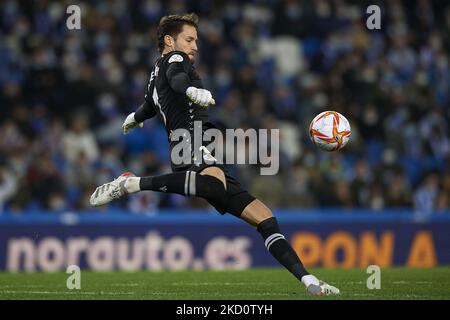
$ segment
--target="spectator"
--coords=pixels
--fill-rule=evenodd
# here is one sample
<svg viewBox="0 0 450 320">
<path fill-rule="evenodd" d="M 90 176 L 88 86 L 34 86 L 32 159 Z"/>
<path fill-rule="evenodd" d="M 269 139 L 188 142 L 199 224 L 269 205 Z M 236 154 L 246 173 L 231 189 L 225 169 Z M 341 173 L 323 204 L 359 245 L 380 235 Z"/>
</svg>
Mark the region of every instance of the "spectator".
<svg viewBox="0 0 450 320">
<path fill-rule="evenodd" d="M 415 193 L 414 198 L 414 206 L 415 210 L 419 213 L 426 213 L 424 214 L 432 213 L 436 209 L 439 192 L 439 176 L 435 173 L 430 173 L 425 176 L 423 183 L 419 187 Z"/>
<path fill-rule="evenodd" d="M 25 1 L 0 1 L 0 157 L 4 174 L 0 183 L 0 207 L 18 212 L 37 207 L 55 210 L 89 208 L 88 199 L 93 187 L 112 178 L 125 169 L 140 175 L 160 174 L 167 171 L 168 157 L 164 130 L 154 122 L 147 123 L 142 130 L 122 138 L 120 125 L 127 114 L 142 102 L 149 67 L 157 57 L 155 31 L 160 16 L 174 12 L 199 10 L 201 29 L 199 44 L 202 48 L 197 67 L 206 86 L 213 92 L 218 108 L 211 109 L 211 116 L 226 128 L 280 128 L 280 174 L 274 177 L 258 177 L 252 165 L 232 168 L 250 187 L 250 191 L 275 207 L 298 206 L 340 206 L 379 209 L 390 207 L 413 207 L 424 212 L 449 209 L 450 123 L 450 4 L 444 1 L 420 1 L 411 7 L 407 2 L 387 1 L 381 11 L 387 13 L 380 30 L 368 31 L 360 19 L 365 5 L 351 1 L 340 1 L 337 6 L 327 1 L 260 1 L 243 4 L 236 2 L 213 2 L 201 5 L 183 0 L 173 2 L 137 0 L 131 6 L 123 0 L 114 4 L 78 1 L 84 11 L 81 30 L 72 32 L 65 29 L 64 5 L 56 1 L 39 1 L 39 22 Z M 307 129 L 312 118 L 320 112 L 329 109 L 339 111 L 349 119 L 353 130 L 350 142 L 340 153 L 328 154 L 319 150 L 309 141 Z M 183 198 L 164 195 L 157 199 L 134 199 L 117 203 L 121 207 L 148 213 L 162 207 L 174 208 L 201 205 Z M 269 178 L 273 193 L 264 190 Z"/>
<path fill-rule="evenodd" d="M 96 140 L 94 134 L 88 129 L 88 125 L 86 117 L 80 114 L 71 117 L 69 125 L 70 129 L 63 134 L 63 150 L 65 158 L 69 163 L 75 163 L 78 158 L 80 154 L 84 154 L 88 162 L 96 161 L 99 155 L 99 152 Z"/>
</svg>

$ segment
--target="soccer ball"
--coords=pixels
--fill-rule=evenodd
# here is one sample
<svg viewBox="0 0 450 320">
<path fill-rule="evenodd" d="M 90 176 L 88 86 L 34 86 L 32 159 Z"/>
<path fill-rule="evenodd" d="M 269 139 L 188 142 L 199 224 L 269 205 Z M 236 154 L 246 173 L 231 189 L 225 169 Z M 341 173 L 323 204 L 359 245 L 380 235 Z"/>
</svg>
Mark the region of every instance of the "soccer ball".
<svg viewBox="0 0 450 320">
<path fill-rule="evenodd" d="M 351 132 L 351 128 L 347 119 L 340 113 L 333 111 L 326 111 L 317 115 L 310 123 L 309 134 L 312 141 L 316 145 L 321 149 L 329 152 L 338 150 L 344 147 L 348 143 Z"/>
</svg>

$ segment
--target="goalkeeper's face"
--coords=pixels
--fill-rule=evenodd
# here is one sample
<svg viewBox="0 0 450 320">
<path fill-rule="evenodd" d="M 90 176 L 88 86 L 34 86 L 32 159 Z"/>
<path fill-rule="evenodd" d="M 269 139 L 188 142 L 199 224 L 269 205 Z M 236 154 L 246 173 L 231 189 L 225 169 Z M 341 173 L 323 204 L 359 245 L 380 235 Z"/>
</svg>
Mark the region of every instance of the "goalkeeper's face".
<svg viewBox="0 0 450 320">
<path fill-rule="evenodd" d="M 196 28 L 190 25 L 184 25 L 182 30 L 174 40 L 174 47 L 173 45 L 174 50 L 181 51 L 187 54 L 192 63 L 194 64 L 197 51 L 197 40 L 198 40 Z"/>
</svg>

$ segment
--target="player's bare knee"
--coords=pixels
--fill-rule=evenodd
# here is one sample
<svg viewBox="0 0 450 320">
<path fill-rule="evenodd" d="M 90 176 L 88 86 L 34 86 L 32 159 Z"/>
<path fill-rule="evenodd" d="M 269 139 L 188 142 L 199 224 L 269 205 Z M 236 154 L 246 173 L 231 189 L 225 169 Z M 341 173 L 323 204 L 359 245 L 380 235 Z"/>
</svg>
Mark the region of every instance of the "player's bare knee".
<svg viewBox="0 0 450 320">
<path fill-rule="evenodd" d="M 272 211 L 259 200 L 257 199 L 256 199 L 248 205 L 243 211 L 241 215 L 241 218 L 251 224 L 255 226 L 259 225 L 262 222 L 268 219 L 273 217 Z"/>
<path fill-rule="evenodd" d="M 265 212 L 260 213 L 262 214 L 257 217 L 259 218 L 257 222 L 258 224 L 270 218 L 274 217 L 272 211 L 269 210 Z"/>
<path fill-rule="evenodd" d="M 262 211 L 258 213 L 260 214 L 255 215 L 254 217 L 256 225 L 258 225 L 264 221 L 273 217 L 274 217 L 270 209 L 266 211 Z"/>
</svg>

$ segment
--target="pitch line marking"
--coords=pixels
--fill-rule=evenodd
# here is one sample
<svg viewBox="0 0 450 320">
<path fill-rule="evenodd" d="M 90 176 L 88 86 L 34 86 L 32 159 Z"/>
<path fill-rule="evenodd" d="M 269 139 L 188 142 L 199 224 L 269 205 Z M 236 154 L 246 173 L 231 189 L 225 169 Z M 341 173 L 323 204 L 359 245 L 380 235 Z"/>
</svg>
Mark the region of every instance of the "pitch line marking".
<svg viewBox="0 0 450 320">
<path fill-rule="evenodd" d="M 7 294 L 56 294 L 61 295 L 59 294 L 72 295 L 131 295 L 136 293 L 134 292 L 103 292 L 105 291 L 97 292 L 75 292 L 53 291 L 37 291 L 17 290 L 2 290 L 0 293 Z"/>
<path fill-rule="evenodd" d="M 132 287 L 136 287 L 140 285 L 137 283 L 112 283 L 111 286 L 119 286 Z"/>
</svg>

